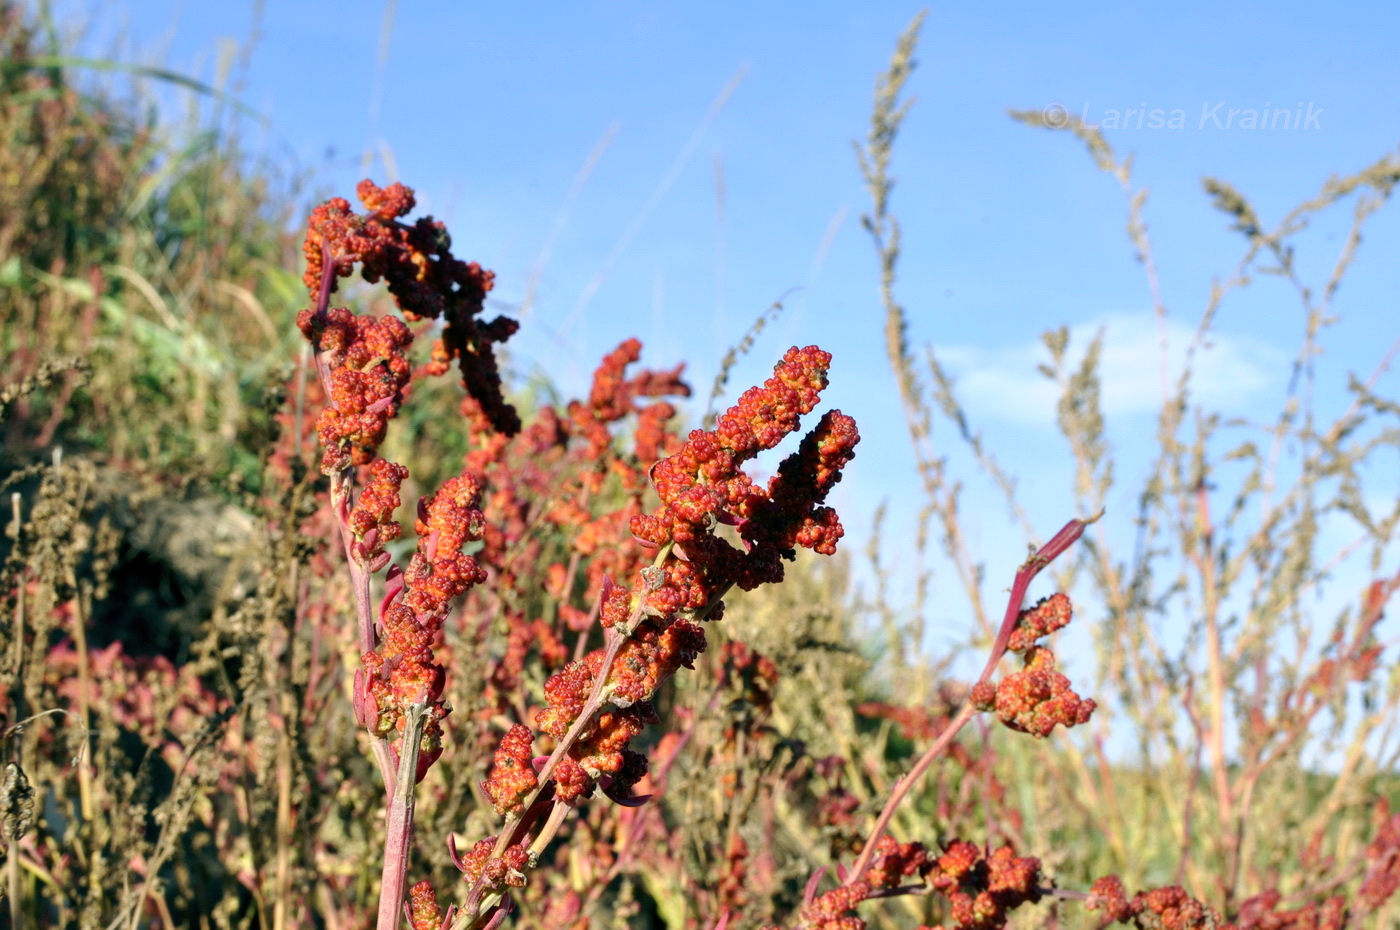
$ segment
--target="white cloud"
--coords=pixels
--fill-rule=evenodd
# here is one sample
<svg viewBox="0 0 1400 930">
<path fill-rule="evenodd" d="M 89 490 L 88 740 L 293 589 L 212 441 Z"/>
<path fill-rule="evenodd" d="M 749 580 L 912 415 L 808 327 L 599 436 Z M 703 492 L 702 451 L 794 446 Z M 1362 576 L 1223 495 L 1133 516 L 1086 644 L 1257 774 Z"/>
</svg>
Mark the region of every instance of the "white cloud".
<svg viewBox="0 0 1400 930">
<path fill-rule="evenodd" d="M 1036 368 L 1049 362 L 1049 352 L 1038 338 L 1032 342 L 998 347 L 945 346 L 937 349 L 940 358 L 956 380 L 957 395 L 974 419 L 991 417 L 1024 425 L 1047 425 L 1055 422 L 1055 405 L 1062 391 Z M 1150 313 L 1116 314 L 1070 327 L 1069 357 L 1071 370 L 1077 368 L 1090 341 L 1102 328 L 1105 338 L 1100 360 L 1103 414 L 1115 418 L 1156 414 L 1161 405 L 1160 336 L 1155 318 Z M 1265 388 L 1281 384 L 1288 374 L 1289 355 L 1261 339 L 1212 333 L 1195 355 L 1191 403 L 1241 414 L 1241 405 L 1260 395 Z M 1166 324 L 1168 384 L 1174 389 L 1196 328 L 1169 318 Z"/>
</svg>

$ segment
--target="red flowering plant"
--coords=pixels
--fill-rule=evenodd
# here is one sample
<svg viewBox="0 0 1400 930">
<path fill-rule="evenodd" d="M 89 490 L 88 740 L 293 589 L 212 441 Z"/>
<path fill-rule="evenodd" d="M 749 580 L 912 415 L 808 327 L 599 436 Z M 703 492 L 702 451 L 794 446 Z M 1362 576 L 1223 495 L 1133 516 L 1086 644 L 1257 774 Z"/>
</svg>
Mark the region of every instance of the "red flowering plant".
<svg viewBox="0 0 1400 930">
<path fill-rule="evenodd" d="M 344 199 L 336 198 L 314 209 L 305 243 L 308 266 L 304 280 L 316 303 L 298 316 L 298 325 L 315 350 L 317 371 L 329 401 L 316 422 L 324 452 L 320 469 L 331 478 L 330 503 L 338 524 L 352 582 L 362 660 L 354 681 L 355 720 L 366 729 L 390 800 L 378 924 L 382 929 L 398 925 L 413 827 L 414 787 L 442 753 L 445 669 L 434 657 L 435 640 L 455 599 L 486 576 L 462 546 L 483 536 L 478 479 L 465 472 L 419 503 L 415 526 L 419 545 L 405 568 L 393 564 L 385 546 L 403 533 L 393 516 L 408 469 L 377 454 L 390 422 L 403 401 L 414 371 L 405 353 L 414 338 L 407 322 L 441 318 L 445 323 L 429 370 L 443 371 L 457 359 L 471 415 L 505 432 L 519 430 L 519 419 L 503 397 L 492 346 L 514 333 L 516 323 L 501 316 L 486 324 L 478 319 L 492 274 L 454 257 L 443 225 L 424 218 L 410 226 L 400 221 L 414 206 L 413 192 L 399 183 L 382 190 L 365 180 L 357 192 L 368 212 L 356 215 Z M 361 316 L 329 304 L 339 280 L 358 266 L 367 281 L 384 280 L 405 318 Z M 376 609 L 371 596 L 371 577 L 387 568 L 384 592 Z"/>
<path fill-rule="evenodd" d="M 834 512 L 823 504 L 859 439 L 854 420 L 838 411 L 828 411 L 765 485 L 755 482 L 741 467 L 762 451 L 776 447 L 819 402 L 831 356 L 816 347 L 789 350 L 764 385 L 749 390 L 719 419 L 713 431 L 694 430 L 679 449 L 649 470 L 661 506 L 631 519 L 631 534 L 656 553 L 625 588 L 604 577 L 597 601 L 598 620 L 605 632 L 604 645 L 564 667 L 544 684 L 546 704 L 535 724 L 555 745 L 544 760 L 533 759 L 534 731 L 518 723 L 504 735 L 483 790 L 506 821 L 500 834 L 482 840 L 457 862 L 472 884 L 455 927 L 489 926 L 509 909 L 508 889 L 525 884 L 525 871 L 536 862 L 572 808 L 599 790 L 623 806 L 643 802 L 632 789 L 647 773 L 647 760 L 629 745 L 655 717 L 652 701 L 661 685 L 681 667 L 692 667 L 707 643 L 702 623 L 722 617 L 725 596 L 735 587 L 745 591 L 783 578 L 783 564 L 799 546 L 830 554 L 844 531 Z M 723 525 L 733 526 L 738 545 L 720 532 Z"/>
<path fill-rule="evenodd" d="M 397 926 L 404 911 L 416 928 L 499 924 L 511 906 L 508 889 L 520 886 L 571 810 L 599 790 L 625 808 L 645 801 L 632 790 L 647 773 L 647 760 L 629 744 L 656 718 L 652 700 L 670 675 L 693 664 L 707 646 L 703 623 L 721 619 L 727 594 L 779 581 L 798 547 L 831 555 L 844 531 L 825 500 L 860 439 L 853 418 L 828 411 L 766 483 L 757 481 L 742 468 L 761 452 L 775 448 L 818 403 L 832 356 L 816 347 L 789 350 L 764 385 L 747 390 L 711 431 L 694 430 L 683 444 L 666 430 L 675 408 L 663 400 L 640 406 L 638 398 L 685 394 L 679 369 L 625 376 L 641 345 L 630 339 L 603 361 L 587 401 L 569 405 L 566 420 L 547 407 L 527 431 L 505 400 L 492 347 L 515 332 L 513 320 L 479 318 L 493 276 L 454 257 L 441 223 L 402 220 L 415 206 L 412 192 L 398 183 L 382 190 L 366 180 L 359 186 L 363 215 L 338 198 L 315 209 L 306 240 L 306 283 L 316 301 L 297 321 L 316 351 L 317 369 L 329 402 L 317 420 L 330 494 L 352 581 L 362 659 L 353 684 L 356 719 L 366 729 L 390 798 L 378 926 Z M 462 909 L 443 913 L 428 882 L 404 892 L 417 784 L 442 753 L 446 674 L 440 634 L 456 599 L 492 576 L 491 594 L 472 599 L 502 608 L 511 631 L 506 656 L 491 669 L 486 706 L 509 711 L 532 636 L 557 660 L 562 650 L 555 626 L 519 610 L 525 583 L 511 545 L 532 546 L 529 529 L 541 520 L 579 531 L 569 562 L 549 572 L 559 618 L 579 633 L 576 655 L 596 620 L 605 643 L 563 666 L 544 683 L 545 705 L 531 727 L 517 722 L 502 736 L 482 791 L 506 824 L 455 861 L 471 883 Z M 403 533 L 393 516 L 408 469 L 379 455 L 379 447 L 416 374 L 442 374 L 456 361 L 466 393 L 462 406 L 473 440 L 467 469 L 418 505 L 418 548 L 405 568 L 394 565 L 386 546 Z M 404 318 L 361 316 L 329 305 L 337 284 L 358 266 L 366 281 L 385 281 Z M 415 373 L 405 353 L 415 336 L 408 324 L 442 319 L 431 362 Z M 595 517 L 586 505 L 609 472 L 620 474 L 625 492 L 621 507 Z M 547 466 L 550 455 L 598 462 L 551 495 L 541 491 L 562 472 Z M 635 414 L 634 455 L 625 463 L 612 453 L 612 423 Z M 516 472 L 505 465 L 522 445 L 546 466 Z M 568 603 L 580 577 L 594 605 L 587 613 Z M 373 574 L 387 572 L 378 605 L 370 593 Z M 640 505 L 649 485 L 661 501 L 649 514 Z M 548 757 L 533 756 L 537 738 L 554 742 Z M 483 507 L 503 518 L 489 524 Z"/>
</svg>

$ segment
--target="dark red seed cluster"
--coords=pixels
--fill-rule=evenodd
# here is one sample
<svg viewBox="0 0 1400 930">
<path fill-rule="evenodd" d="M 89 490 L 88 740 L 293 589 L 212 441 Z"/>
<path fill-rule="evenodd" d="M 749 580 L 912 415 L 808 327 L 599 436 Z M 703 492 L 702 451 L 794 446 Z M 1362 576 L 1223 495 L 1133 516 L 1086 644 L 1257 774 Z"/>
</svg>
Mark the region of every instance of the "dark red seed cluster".
<svg viewBox="0 0 1400 930">
<path fill-rule="evenodd" d="M 800 910 L 796 926 L 802 930 L 865 930 L 867 923 L 854 913 L 855 907 L 872 896 L 875 889 L 916 889 L 924 885 L 947 900 L 957 930 L 1002 930 L 1017 907 L 1039 901 L 1043 894 L 1040 860 L 1033 857 L 1018 857 L 1008 844 L 987 855 L 975 844 L 959 840 L 949 843 L 941 855 L 934 857 L 921 842 L 899 843 L 887 834 L 880 839 L 871 867 L 861 880 L 835 889 L 811 901 Z"/>
<path fill-rule="evenodd" d="M 756 651 L 745 642 L 731 639 L 724 644 L 716 674 L 725 678 L 742 694 L 746 705 L 761 716 L 766 716 L 772 707 L 776 687 L 780 674 L 777 666 L 771 658 Z"/>
<path fill-rule="evenodd" d="M 1133 912 L 1132 905 L 1120 878 L 1116 875 L 1109 875 L 1096 880 L 1091 887 L 1089 897 L 1085 905 L 1090 911 L 1101 910 L 1110 921 L 1125 922 L 1132 918 Z"/>
<path fill-rule="evenodd" d="M 900 844 L 886 833 L 877 843 L 877 853 L 864 879 L 874 888 L 894 888 L 903 884 L 905 880 L 920 876 L 929 869 L 929 859 L 927 851 L 922 843 L 914 842 Z"/>
<path fill-rule="evenodd" d="M 1091 911 L 1102 911 L 1108 921 L 1129 924 L 1142 930 L 1239 930 L 1250 925 L 1224 922 L 1216 910 L 1191 896 L 1181 886 L 1167 886 L 1140 892 L 1129 899 L 1121 881 L 1116 875 L 1109 875 L 1094 881 L 1085 905 Z M 1278 930 L 1285 930 L 1290 924 L 1266 923 L 1257 926 Z M 1318 924 L 1308 924 L 1309 930 L 1322 930 Z"/>
<path fill-rule="evenodd" d="M 1243 901 L 1234 925 L 1241 930 L 1345 930 L 1350 924 L 1351 912 L 1343 895 L 1333 895 L 1321 901 L 1311 902 L 1295 908 L 1280 908 L 1283 897 L 1277 889 L 1272 889 Z"/>
<path fill-rule="evenodd" d="M 800 910 L 798 925 L 803 930 L 866 930 L 867 923 L 853 913 L 854 909 L 870 896 L 871 886 L 867 881 L 859 881 L 847 886 L 840 886 L 815 899 Z M 776 928 L 764 928 L 764 930 L 776 930 Z"/>
<path fill-rule="evenodd" d="M 507 341 L 519 325 L 503 315 L 485 323 L 478 318 L 494 280 L 492 273 L 452 256 L 450 239 L 443 224 L 425 216 L 410 225 L 401 220 L 415 207 L 414 191 L 398 183 L 383 189 L 364 179 L 356 191 L 367 212 L 356 215 L 345 198 L 334 198 L 313 209 L 303 249 L 308 265 L 303 281 L 312 295 L 319 298 L 335 290 L 337 279 L 351 275 L 358 264 L 365 280 L 372 283 L 383 280 L 407 321 L 443 318 L 445 326 L 434 348 L 429 373 L 442 374 L 456 360 L 467 395 L 463 407 L 479 432 L 491 428 L 510 435 L 520 430 L 520 420 L 513 407 L 505 403 L 494 346 Z"/>
<path fill-rule="evenodd" d="M 933 888 L 949 900 L 953 920 L 965 930 L 995 930 L 1005 926 L 1011 911 L 1024 904 L 1037 902 L 1043 893 L 1040 884 L 1040 861 L 1034 857 L 1018 857 L 1010 845 L 1003 845 L 987 857 L 975 844 L 964 841 L 953 841 L 935 862 L 926 879 Z"/>
<path fill-rule="evenodd" d="M 1164 930 L 1222 930 L 1227 926 L 1214 909 L 1190 896 L 1184 889 L 1178 886 L 1168 886 L 1139 893 L 1133 900 L 1134 919 L 1138 926 L 1157 928 Z"/>
</svg>

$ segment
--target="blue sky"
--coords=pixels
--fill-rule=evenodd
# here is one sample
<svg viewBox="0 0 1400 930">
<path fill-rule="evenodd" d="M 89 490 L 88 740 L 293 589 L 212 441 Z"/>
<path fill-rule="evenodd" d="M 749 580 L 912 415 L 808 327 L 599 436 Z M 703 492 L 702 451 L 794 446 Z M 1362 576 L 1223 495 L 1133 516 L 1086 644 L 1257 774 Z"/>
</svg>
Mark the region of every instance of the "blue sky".
<svg viewBox="0 0 1400 930">
<path fill-rule="evenodd" d="M 686 360 L 703 397 L 720 355 L 770 303 L 789 292 L 785 313 L 733 376 L 736 389 L 761 378 L 787 345 L 817 343 L 835 352 L 829 401 L 857 417 L 865 440 L 838 497 L 856 542 L 881 499 L 892 503 L 891 539 L 912 539 L 918 486 L 883 345 L 875 256 L 858 220 L 868 205 L 850 143 L 866 133 L 874 82 L 918 4 L 767 3 L 527 5 L 411 2 L 204 3 L 138 0 L 58 7 L 91 51 L 173 68 L 215 83 L 221 41 L 237 42 L 248 55 L 230 85 L 266 122 L 243 124 L 244 137 L 287 168 L 312 171 L 319 189 L 347 194 L 361 175 L 413 184 L 423 209 L 449 221 L 458 253 L 496 270 L 503 306 L 532 298 L 511 353 L 517 371 L 545 373 L 567 390 L 581 389 L 600 355 L 632 334 L 658 367 Z M 1218 279 L 1240 259 L 1243 242 L 1200 191 L 1205 174 L 1232 181 L 1270 225 L 1336 173 L 1349 173 L 1393 152 L 1400 137 L 1400 83 L 1393 60 L 1400 5 L 1222 4 L 957 4 L 930 9 L 910 90 L 917 100 L 896 150 L 894 205 L 906 233 L 899 286 L 916 346 L 933 345 L 959 377 L 965 402 L 1000 460 L 1021 478 L 1031 516 L 1046 537 L 1071 515 L 1070 466 L 1053 424 L 1054 394 L 1036 372 L 1041 331 L 1068 324 L 1080 344 L 1103 326 L 1109 436 L 1121 460 L 1105 532 L 1125 552 L 1132 544 L 1131 511 L 1158 409 L 1157 336 L 1146 280 L 1125 236 L 1126 200 L 1072 139 L 1012 123 L 1005 111 L 1060 106 L 1103 126 L 1118 153 L 1135 152 L 1135 183 L 1150 190 L 1146 208 L 1177 358 Z M 1284 283 L 1265 277 L 1224 303 L 1194 398 L 1233 415 L 1260 420 L 1278 408 L 1304 325 L 1298 302 Z M 1399 334 L 1400 220 L 1391 209 L 1373 218 L 1317 360 L 1319 413 L 1340 411 L 1347 371 L 1368 373 Z M 988 595 L 1005 588 L 1026 543 L 943 427 L 936 438 L 969 488 L 964 511 L 972 544 L 988 563 Z M 1320 285 L 1343 243 L 1351 211 L 1345 205 L 1306 231 L 1297 255 L 1304 277 Z M 956 642 L 967 620 L 960 598 L 949 598 L 928 617 L 935 643 Z M 1383 454 L 1376 499 L 1396 496 L 1396 456 Z M 1267 110 L 1275 128 L 1252 129 L 1230 110 Z M 1349 601 L 1363 577 L 1338 578 L 1336 597 Z M 1393 396 L 1400 381 L 1392 370 L 1377 386 Z"/>
</svg>

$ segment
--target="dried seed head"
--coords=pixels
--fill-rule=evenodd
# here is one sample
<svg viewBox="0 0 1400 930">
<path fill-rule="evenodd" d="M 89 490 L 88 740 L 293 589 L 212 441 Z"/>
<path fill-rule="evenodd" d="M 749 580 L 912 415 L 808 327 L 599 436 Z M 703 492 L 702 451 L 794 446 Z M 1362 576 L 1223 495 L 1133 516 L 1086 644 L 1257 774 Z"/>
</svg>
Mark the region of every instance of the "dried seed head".
<svg viewBox="0 0 1400 930">
<path fill-rule="evenodd" d="M 9 845 L 15 843 L 27 833 L 32 822 L 34 801 L 34 792 L 25 773 L 17 763 L 11 762 L 5 765 L 3 782 L 0 786 L 0 830 Z"/>
</svg>

